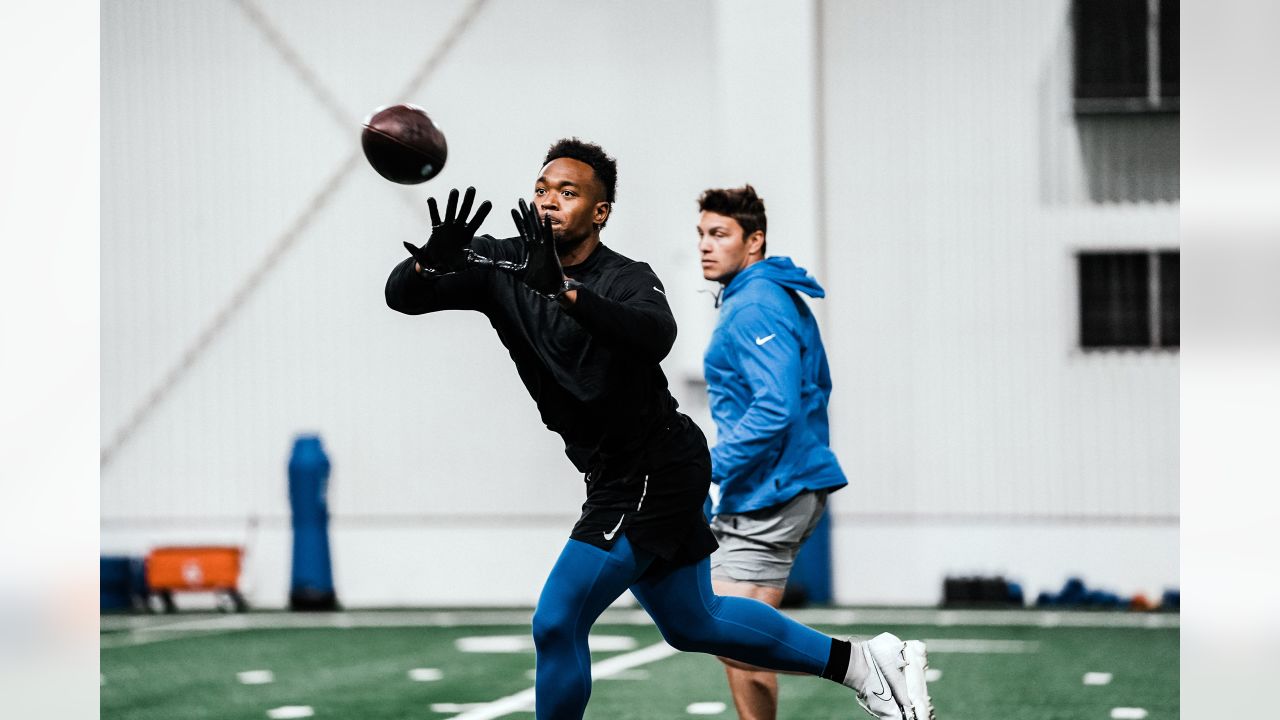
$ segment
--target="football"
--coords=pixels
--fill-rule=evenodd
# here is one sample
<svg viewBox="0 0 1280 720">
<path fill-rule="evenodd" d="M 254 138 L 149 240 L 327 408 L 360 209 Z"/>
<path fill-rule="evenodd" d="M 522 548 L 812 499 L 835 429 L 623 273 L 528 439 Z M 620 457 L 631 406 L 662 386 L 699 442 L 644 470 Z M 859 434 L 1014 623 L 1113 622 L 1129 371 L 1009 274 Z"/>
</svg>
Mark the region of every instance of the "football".
<svg viewBox="0 0 1280 720">
<path fill-rule="evenodd" d="M 361 141 L 365 156 L 375 171 L 385 179 L 402 184 L 418 184 L 434 178 L 443 168 L 447 158 L 447 143 L 444 135 L 422 108 L 408 104 L 398 104 L 377 109 L 364 122 Z"/>
</svg>

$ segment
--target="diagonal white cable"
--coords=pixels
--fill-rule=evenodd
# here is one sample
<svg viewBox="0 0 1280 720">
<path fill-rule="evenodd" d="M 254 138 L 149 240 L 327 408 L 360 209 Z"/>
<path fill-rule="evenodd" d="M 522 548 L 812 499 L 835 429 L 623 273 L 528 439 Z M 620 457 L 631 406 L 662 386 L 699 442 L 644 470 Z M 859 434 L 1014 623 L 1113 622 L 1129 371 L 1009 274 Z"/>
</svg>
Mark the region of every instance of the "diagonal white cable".
<svg viewBox="0 0 1280 720">
<path fill-rule="evenodd" d="M 344 108 L 335 95 L 321 83 L 316 73 L 305 62 L 283 35 L 251 0 L 231 0 L 259 31 L 306 87 L 334 119 L 339 127 L 346 128 L 353 126 L 355 117 Z"/>
<path fill-rule="evenodd" d="M 324 209 L 359 162 L 362 152 L 356 146 L 322 185 L 283 234 L 274 241 L 265 256 L 246 276 L 195 339 L 181 354 L 179 359 L 164 375 L 101 450 L 100 468 L 105 468 L 216 339 L 287 251 L 292 248 L 320 211 Z M 275 28 L 250 0 L 232 0 L 264 35 L 289 66 L 341 127 L 352 127 L 354 123 L 349 114 Z M 474 20 L 487 0 L 472 0 L 459 16 L 445 36 L 409 79 L 399 96 L 410 96 L 424 84 Z"/>
</svg>

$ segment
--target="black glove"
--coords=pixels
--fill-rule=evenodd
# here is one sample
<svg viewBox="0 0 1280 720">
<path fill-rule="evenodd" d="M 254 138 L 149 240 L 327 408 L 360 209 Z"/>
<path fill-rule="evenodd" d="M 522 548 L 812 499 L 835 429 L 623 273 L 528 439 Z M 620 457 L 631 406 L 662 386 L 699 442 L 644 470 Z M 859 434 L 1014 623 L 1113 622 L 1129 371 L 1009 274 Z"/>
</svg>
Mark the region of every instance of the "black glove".
<svg viewBox="0 0 1280 720">
<path fill-rule="evenodd" d="M 540 295 L 553 300 L 564 285 L 564 275 L 555 246 L 550 216 L 545 216 L 539 221 L 536 210 L 520 199 L 518 210 L 512 209 L 512 216 L 519 234 L 519 242 L 523 244 L 525 261 L 523 270 L 517 274 L 527 286 Z"/>
<path fill-rule="evenodd" d="M 432 232 L 426 243 L 420 248 L 408 242 L 404 243 L 405 247 L 422 268 L 425 274 L 434 275 L 456 272 L 466 269 L 471 258 L 476 256 L 468 246 L 493 205 L 485 200 L 477 209 L 474 218 L 467 220 L 475 195 L 475 187 L 469 187 L 465 193 L 460 211 L 455 215 L 459 191 L 455 188 L 450 191 L 445 218 L 441 220 L 434 197 L 427 199 L 432 223 Z"/>
</svg>

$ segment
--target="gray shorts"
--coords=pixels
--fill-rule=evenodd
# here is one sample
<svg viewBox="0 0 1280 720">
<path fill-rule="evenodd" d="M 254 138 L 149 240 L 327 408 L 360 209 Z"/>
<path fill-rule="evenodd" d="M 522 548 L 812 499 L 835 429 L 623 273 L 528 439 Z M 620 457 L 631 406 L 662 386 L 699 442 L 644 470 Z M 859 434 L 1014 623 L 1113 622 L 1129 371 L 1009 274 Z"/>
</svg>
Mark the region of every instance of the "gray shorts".
<svg viewBox="0 0 1280 720">
<path fill-rule="evenodd" d="M 826 506 L 828 490 L 804 492 L 781 505 L 741 514 L 721 514 L 713 517 L 710 526 L 720 546 L 710 558 L 712 579 L 778 588 L 784 588 L 799 549 L 814 531 Z"/>
</svg>

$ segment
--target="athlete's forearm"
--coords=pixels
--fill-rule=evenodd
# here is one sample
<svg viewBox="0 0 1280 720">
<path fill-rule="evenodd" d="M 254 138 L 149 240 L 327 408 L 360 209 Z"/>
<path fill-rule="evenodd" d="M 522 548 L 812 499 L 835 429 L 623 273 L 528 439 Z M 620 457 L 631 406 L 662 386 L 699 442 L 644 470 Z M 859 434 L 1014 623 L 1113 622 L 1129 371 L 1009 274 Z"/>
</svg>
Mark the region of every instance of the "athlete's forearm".
<svg viewBox="0 0 1280 720">
<path fill-rule="evenodd" d="M 652 304 L 619 302 L 602 296 L 585 287 L 574 291 L 577 295 L 572 301 L 564 304 L 565 311 L 577 320 L 592 336 L 611 349 L 634 354 L 637 358 L 650 362 L 659 362 L 669 353 L 676 335 L 676 325 L 673 317 L 662 308 Z"/>
<path fill-rule="evenodd" d="M 390 273 L 385 288 L 385 296 L 388 307 L 404 314 L 416 315 L 447 309 L 474 309 L 479 281 L 478 275 L 483 269 L 475 268 L 434 278 L 423 277 L 415 260 L 410 257 L 398 264 Z"/>
</svg>

